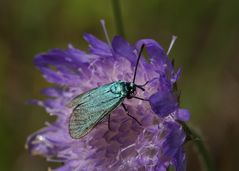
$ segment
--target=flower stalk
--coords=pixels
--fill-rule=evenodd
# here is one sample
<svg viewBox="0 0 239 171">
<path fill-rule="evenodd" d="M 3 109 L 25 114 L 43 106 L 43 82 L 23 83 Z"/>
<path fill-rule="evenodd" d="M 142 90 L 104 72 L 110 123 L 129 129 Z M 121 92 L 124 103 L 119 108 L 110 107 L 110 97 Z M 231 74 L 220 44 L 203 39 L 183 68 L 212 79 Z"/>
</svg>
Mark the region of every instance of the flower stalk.
<svg viewBox="0 0 239 171">
<path fill-rule="evenodd" d="M 122 18 L 121 9 L 119 0 L 112 0 L 112 4 L 113 8 L 114 18 L 116 23 L 117 31 L 118 34 L 125 38 L 125 34 L 124 29 Z"/>
<path fill-rule="evenodd" d="M 188 141 L 192 140 L 197 151 L 200 159 L 201 160 L 201 164 L 204 169 L 204 170 L 209 171 L 215 171 L 215 169 L 212 158 L 209 151 L 207 146 L 203 140 L 203 139 L 192 126 L 189 126 L 184 122 L 179 121 L 183 127 L 184 130 L 187 136 L 185 143 Z"/>
</svg>

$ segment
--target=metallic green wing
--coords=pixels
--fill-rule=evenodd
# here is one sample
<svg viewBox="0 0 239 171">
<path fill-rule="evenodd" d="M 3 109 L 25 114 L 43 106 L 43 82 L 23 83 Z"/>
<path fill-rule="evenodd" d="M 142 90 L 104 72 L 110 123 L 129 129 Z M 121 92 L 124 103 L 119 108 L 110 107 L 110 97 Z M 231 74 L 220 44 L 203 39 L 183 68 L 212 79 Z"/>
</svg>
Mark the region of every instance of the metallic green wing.
<svg viewBox="0 0 239 171">
<path fill-rule="evenodd" d="M 98 87 L 82 94 L 73 99 L 69 105 L 69 106 L 74 108 L 70 118 L 69 125 L 69 132 L 72 138 L 73 138 L 77 139 L 82 137 L 87 134 L 90 130 L 96 126 L 98 122 L 99 122 L 106 116 L 112 112 L 117 106 L 121 104 L 125 97 L 125 94 L 123 90 L 124 88 L 124 84 L 120 81 L 116 82 L 115 82 Z"/>
</svg>

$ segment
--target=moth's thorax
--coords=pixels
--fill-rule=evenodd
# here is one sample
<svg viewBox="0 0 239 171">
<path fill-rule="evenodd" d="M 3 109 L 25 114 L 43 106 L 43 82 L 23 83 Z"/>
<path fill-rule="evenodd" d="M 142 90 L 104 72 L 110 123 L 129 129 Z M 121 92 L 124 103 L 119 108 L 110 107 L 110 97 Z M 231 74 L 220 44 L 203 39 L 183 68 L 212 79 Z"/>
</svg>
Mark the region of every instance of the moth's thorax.
<svg viewBox="0 0 239 171">
<path fill-rule="evenodd" d="M 119 95 L 123 97 L 125 97 L 130 98 L 133 94 L 134 96 L 135 90 L 136 92 L 136 87 L 134 83 L 130 82 L 118 81 L 114 83 L 111 87 L 111 92 Z"/>
</svg>

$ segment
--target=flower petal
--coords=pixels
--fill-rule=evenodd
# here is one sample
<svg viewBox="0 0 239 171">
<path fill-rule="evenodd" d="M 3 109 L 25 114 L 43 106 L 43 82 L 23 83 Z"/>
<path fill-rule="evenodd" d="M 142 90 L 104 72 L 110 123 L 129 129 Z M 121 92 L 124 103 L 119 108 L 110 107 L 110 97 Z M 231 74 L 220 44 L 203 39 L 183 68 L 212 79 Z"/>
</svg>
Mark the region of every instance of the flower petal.
<svg viewBox="0 0 239 171">
<path fill-rule="evenodd" d="M 188 109 L 179 109 L 176 114 L 177 119 L 183 121 L 187 122 L 187 120 L 188 122 L 190 118 L 190 114 Z"/>
<path fill-rule="evenodd" d="M 109 46 L 109 45 L 102 41 L 98 39 L 94 36 L 91 34 L 86 33 L 84 34 L 84 38 L 89 44 L 89 49 L 91 53 L 102 56 L 112 56 L 111 49 Z"/>
<path fill-rule="evenodd" d="M 182 147 L 180 147 L 177 152 L 174 158 L 173 163 L 173 164 L 176 169 L 176 171 L 186 171 L 186 156 L 184 151 Z"/>
<path fill-rule="evenodd" d="M 175 111 L 178 107 L 178 104 L 177 99 L 173 93 L 172 92 L 168 92 L 160 91 L 162 92 L 158 92 L 150 96 L 149 101 L 152 109 L 158 116 L 163 117 L 164 117 Z"/>
<path fill-rule="evenodd" d="M 159 62 L 163 62 L 163 58 L 164 60 L 168 57 L 167 56 L 164 51 L 164 50 L 161 45 L 158 44 L 155 40 L 151 39 L 142 39 L 140 40 L 136 43 L 137 50 L 138 49 L 140 49 L 142 45 L 143 44 L 144 44 L 147 50 L 149 56 L 152 63 Z"/>
<path fill-rule="evenodd" d="M 179 148 L 180 148 L 184 141 L 186 136 L 182 128 L 178 123 L 174 122 L 167 122 L 163 124 L 168 128 L 168 130 L 167 135 L 166 135 L 164 140 L 162 149 L 164 156 L 171 157 L 173 157 L 177 152 Z"/>
<path fill-rule="evenodd" d="M 124 39 L 120 36 L 115 36 L 112 41 L 112 47 L 116 56 L 123 57 L 124 57 L 131 61 L 132 64 L 135 64 L 136 60 L 136 57 L 134 53 L 133 52 L 133 47 Z"/>
<path fill-rule="evenodd" d="M 82 82 L 79 81 L 81 80 L 79 76 L 79 75 L 72 74 L 66 73 L 61 73 L 57 71 L 53 71 L 52 69 L 43 67 L 44 68 L 40 68 L 40 72 L 41 71 L 43 76 L 47 81 L 52 83 L 56 83 L 60 85 L 69 85 L 67 86 L 72 85 L 70 86 L 78 85 Z"/>
<path fill-rule="evenodd" d="M 64 91 L 59 88 L 53 87 L 50 87 L 42 89 L 42 91 L 41 92 L 46 95 L 50 97 L 58 97 L 62 95 L 63 92 Z"/>
</svg>

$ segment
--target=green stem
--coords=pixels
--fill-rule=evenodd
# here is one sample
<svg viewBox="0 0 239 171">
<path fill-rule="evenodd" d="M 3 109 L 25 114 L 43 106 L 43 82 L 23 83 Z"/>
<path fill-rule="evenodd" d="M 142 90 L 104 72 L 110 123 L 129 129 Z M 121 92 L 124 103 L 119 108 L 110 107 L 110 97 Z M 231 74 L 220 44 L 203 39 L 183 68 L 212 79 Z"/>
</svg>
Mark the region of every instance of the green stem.
<svg viewBox="0 0 239 171">
<path fill-rule="evenodd" d="M 198 151 L 201 156 L 201 160 L 203 160 L 203 162 L 207 171 L 213 171 L 215 170 L 213 164 L 212 165 L 212 160 L 209 153 L 207 148 L 203 141 L 199 138 L 197 138 L 199 139 L 194 141 L 195 143 L 195 145 Z"/>
<path fill-rule="evenodd" d="M 124 37 L 125 37 L 124 29 L 123 25 L 122 18 L 121 10 L 119 0 L 112 0 L 113 10 L 114 16 L 116 23 L 117 30 L 118 34 L 119 34 Z"/>
<path fill-rule="evenodd" d="M 187 141 L 192 140 L 194 140 L 193 141 L 198 152 L 200 156 L 201 161 L 206 171 L 215 171 L 215 168 L 211 157 L 207 147 L 206 145 L 198 133 L 191 127 L 190 127 L 183 122 L 180 122 L 182 125 L 187 135 Z"/>
</svg>

